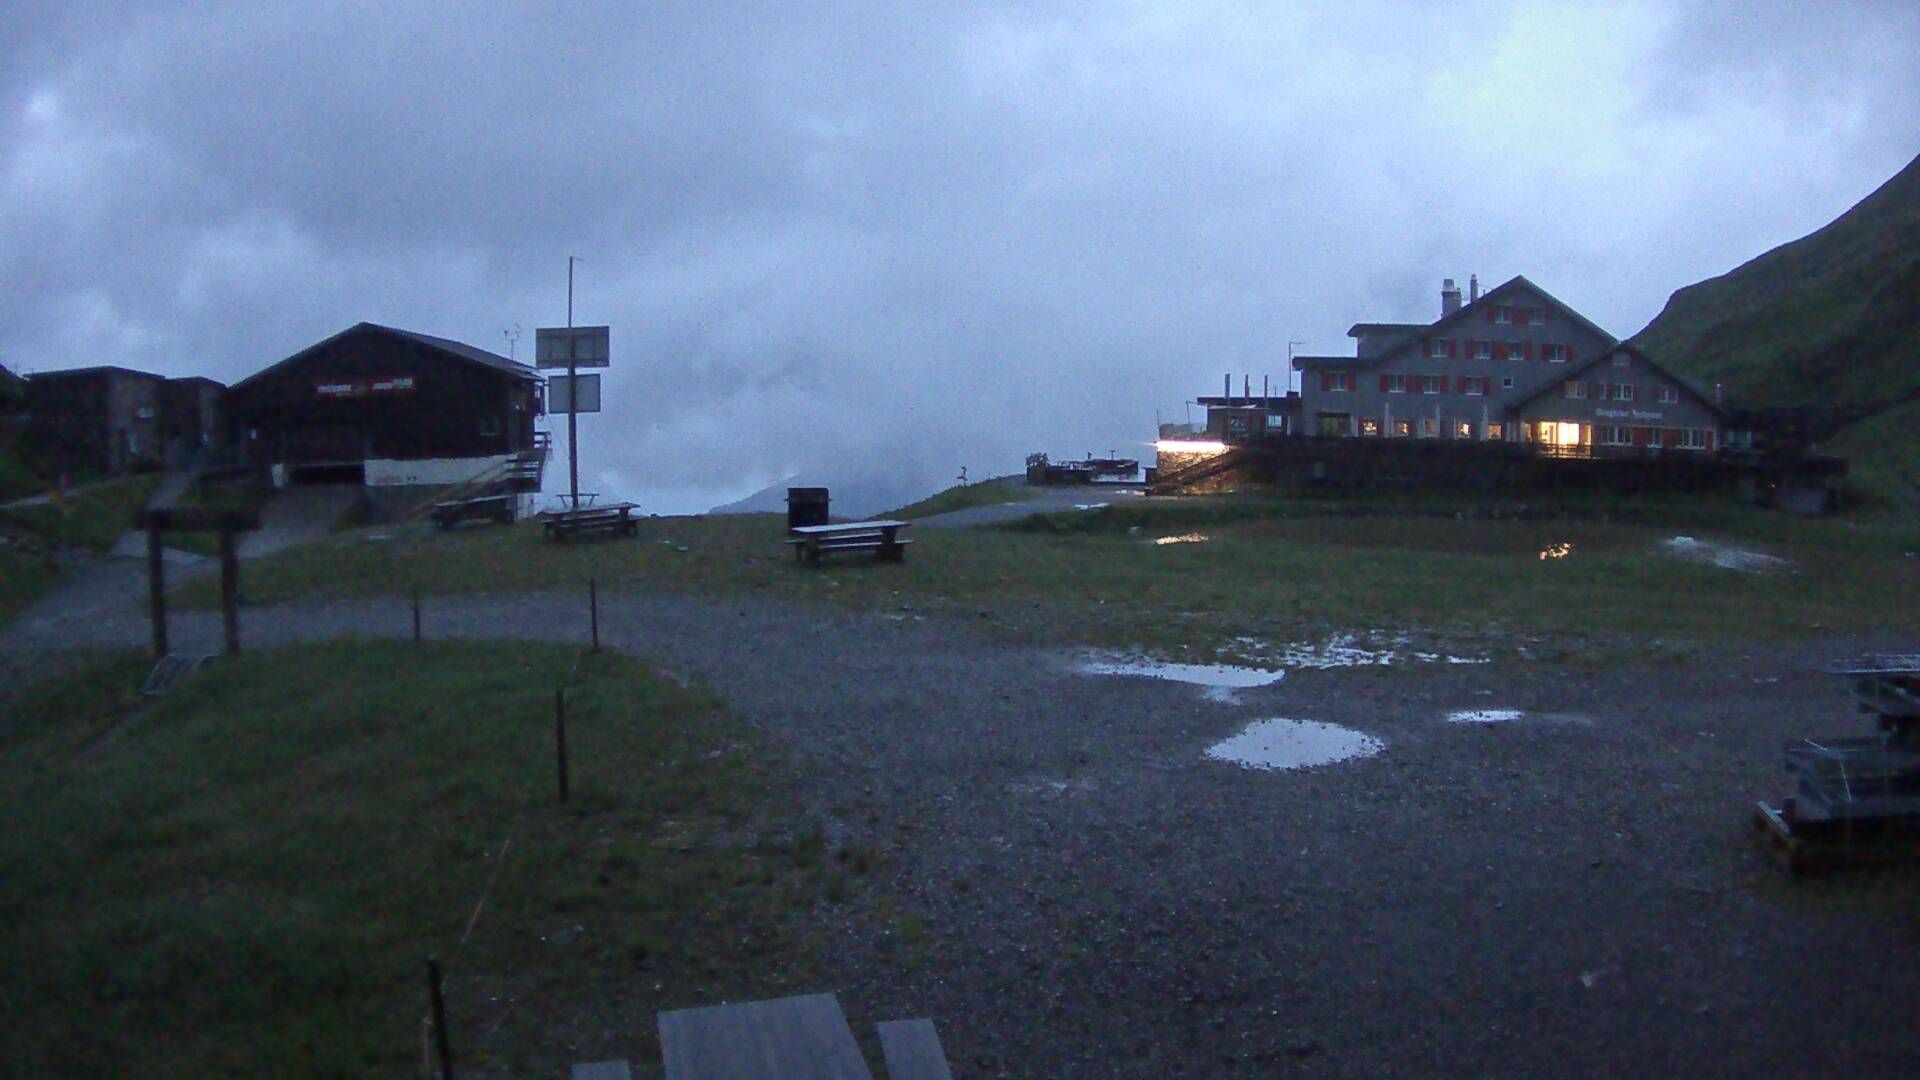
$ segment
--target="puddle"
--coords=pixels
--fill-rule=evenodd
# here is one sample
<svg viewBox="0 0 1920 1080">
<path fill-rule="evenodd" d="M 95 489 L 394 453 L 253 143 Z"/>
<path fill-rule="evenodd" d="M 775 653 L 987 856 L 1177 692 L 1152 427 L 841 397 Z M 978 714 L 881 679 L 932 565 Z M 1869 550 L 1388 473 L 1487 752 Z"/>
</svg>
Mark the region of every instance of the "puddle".
<svg viewBox="0 0 1920 1080">
<path fill-rule="evenodd" d="M 1210 746 L 1204 753 L 1208 759 L 1264 770 L 1308 768 L 1377 754 L 1386 748 L 1384 741 L 1355 730 L 1321 722 L 1276 718 L 1253 722 L 1236 735 Z"/>
<path fill-rule="evenodd" d="M 1520 720 L 1526 715 L 1523 710 L 1513 709 L 1477 709 L 1475 710 L 1459 710 L 1448 713 L 1446 719 L 1450 723 L 1475 724 L 1506 723 Z"/>
<path fill-rule="evenodd" d="M 1074 504 L 1073 509 L 1077 511 L 1087 511 L 1103 509 L 1107 508 L 1110 504 L 1106 502 Z"/>
<path fill-rule="evenodd" d="M 1367 666 L 1384 666 L 1396 663 L 1443 663 L 1457 665 L 1486 664 L 1491 659 L 1412 650 L 1408 635 L 1353 634 L 1337 634 L 1322 642 L 1296 642 L 1276 644 L 1252 637 L 1235 638 L 1228 651 L 1286 668 L 1321 669 Z"/>
<path fill-rule="evenodd" d="M 1660 547 L 1668 554 L 1689 561 L 1711 564 L 1722 568 L 1750 572 L 1764 572 L 1794 569 L 1793 561 L 1757 552 L 1748 551 L 1709 541 L 1704 541 L 1688 536 L 1676 536 L 1661 543 Z"/>
<path fill-rule="evenodd" d="M 1540 551 L 1538 558 L 1543 561 L 1568 557 L 1573 553 L 1573 546 L 1569 541 L 1550 545 Z"/>
<path fill-rule="evenodd" d="M 1196 533 L 1183 534 L 1157 537 L 1151 541 L 1156 546 L 1164 546 L 1182 544 L 1207 542 L 1210 538 L 1206 534 Z"/>
<path fill-rule="evenodd" d="M 1083 674 L 1144 677 L 1191 684 L 1205 688 L 1206 696 L 1211 700 L 1230 702 L 1237 700 L 1233 691 L 1269 685 L 1281 681 L 1286 672 L 1223 664 L 1215 665 L 1165 663 L 1156 661 L 1091 658 L 1080 663 L 1075 670 Z"/>
</svg>

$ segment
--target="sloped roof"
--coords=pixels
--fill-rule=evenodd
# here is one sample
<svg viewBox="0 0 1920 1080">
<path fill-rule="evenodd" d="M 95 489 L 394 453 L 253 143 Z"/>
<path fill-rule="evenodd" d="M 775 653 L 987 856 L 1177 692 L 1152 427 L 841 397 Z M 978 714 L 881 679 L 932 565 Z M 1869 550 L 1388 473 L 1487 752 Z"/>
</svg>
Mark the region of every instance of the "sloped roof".
<svg viewBox="0 0 1920 1080">
<path fill-rule="evenodd" d="M 1588 320 L 1577 311 L 1522 275 L 1516 276 L 1484 292 L 1480 298 L 1429 324 L 1377 323 L 1356 323 L 1348 332 L 1350 336 L 1358 336 L 1360 332 L 1401 333 L 1401 339 L 1367 357 L 1340 358 L 1341 364 L 1370 365 L 1383 361 L 1415 335 L 1430 335 L 1483 312 L 1495 305 L 1495 301 L 1522 289 L 1530 291 L 1578 324 L 1611 344 L 1619 341 L 1617 337 Z M 1336 360 L 1330 357 L 1295 358 L 1295 368 L 1305 370 L 1299 360 L 1310 359 L 1319 362 L 1320 366 Z"/>
<path fill-rule="evenodd" d="M 1540 397 L 1562 383 L 1580 376 L 1617 354 L 1626 353 L 1663 376 L 1723 420 L 1727 418 L 1726 410 L 1714 402 L 1693 383 L 1673 373 L 1641 350 L 1630 345 L 1618 342 L 1590 359 L 1565 369 L 1508 403 L 1507 408 L 1516 411 Z"/>
<path fill-rule="evenodd" d="M 415 343 L 444 354 L 485 366 L 515 377 L 532 380 L 540 378 L 535 368 L 461 342 L 363 321 L 302 350 L 234 384 L 229 390 L 240 390 L 351 335 L 373 333 Z"/>
</svg>

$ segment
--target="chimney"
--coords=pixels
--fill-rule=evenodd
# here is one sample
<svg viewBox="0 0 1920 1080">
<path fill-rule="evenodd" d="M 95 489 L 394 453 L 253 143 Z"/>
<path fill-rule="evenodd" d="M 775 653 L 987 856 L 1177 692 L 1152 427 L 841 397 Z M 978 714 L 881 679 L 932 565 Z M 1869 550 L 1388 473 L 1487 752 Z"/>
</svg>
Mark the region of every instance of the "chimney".
<svg viewBox="0 0 1920 1080">
<path fill-rule="evenodd" d="M 1251 398 L 1250 387 L 1250 373 L 1243 374 L 1243 398 Z"/>
<path fill-rule="evenodd" d="M 1471 274 L 1469 284 L 1469 303 L 1477 302 L 1480 298 L 1481 294 L 1477 278 L 1477 274 Z"/>
<path fill-rule="evenodd" d="M 1231 398 L 1231 377 L 1230 373 L 1223 374 L 1223 398 Z"/>
<path fill-rule="evenodd" d="M 1451 315 L 1461 307 L 1461 293 L 1454 279 L 1448 278 L 1443 280 L 1443 286 L 1441 294 L 1442 308 L 1442 316 Z"/>
</svg>

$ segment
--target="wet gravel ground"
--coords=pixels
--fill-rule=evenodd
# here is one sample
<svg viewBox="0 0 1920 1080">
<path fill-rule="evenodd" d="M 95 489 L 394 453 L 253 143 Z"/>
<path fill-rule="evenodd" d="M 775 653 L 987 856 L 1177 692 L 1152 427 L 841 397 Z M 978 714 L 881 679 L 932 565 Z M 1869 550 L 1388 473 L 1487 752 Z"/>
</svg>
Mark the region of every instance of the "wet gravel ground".
<svg viewBox="0 0 1920 1080">
<path fill-rule="evenodd" d="M 837 843 L 880 851 L 870 885 L 805 917 L 821 935 L 825 973 L 858 1030 L 897 1017 L 934 1017 L 957 1077 L 1480 1076 L 1917 1076 L 1920 1062 L 1920 873 L 1903 868 L 1791 881 L 1750 842 L 1751 803 L 1785 793 L 1778 748 L 1791 737 L 1869 731 L 1823 663 L 1880 643 L 1838 641 L 1736 652 L 1683 666 L 1595 670 L 1518 662 L 1296 672 L 1223 703 L 1181 683 L 1075 674 L 1072 652 L 1000 645 L 971 623 L 639 597 L 603 597 L 602 641 L 706 681 L 804 764 L 804 792 Z M 1349 725 L 1386 743 L 1379 755 L 1304 771 L 1259 772 L 1202 758 L 1206 746 L 1265 716 Z M 436 598 L 426 610 L 429 635 L 585 640 L 584 597 L 545 596 Z M 375 598 L 246 612 L 249 645 L 340 634 L 408 635 L 407 604 Z M 24 620 L 0 638 L 11 656 L 87 643 L 140 643 L 146 627 L 138 611 L 77 621 Z M 1504 724 L 1447 724 L 1447 711 L 1507 706 L 1535 714 Z M 212 649 L 217 618 L 176 616 L 175 640 Z M 581 1059 L 629 1055 L 635 1039 L 613 1030 Z"/>
</svg>

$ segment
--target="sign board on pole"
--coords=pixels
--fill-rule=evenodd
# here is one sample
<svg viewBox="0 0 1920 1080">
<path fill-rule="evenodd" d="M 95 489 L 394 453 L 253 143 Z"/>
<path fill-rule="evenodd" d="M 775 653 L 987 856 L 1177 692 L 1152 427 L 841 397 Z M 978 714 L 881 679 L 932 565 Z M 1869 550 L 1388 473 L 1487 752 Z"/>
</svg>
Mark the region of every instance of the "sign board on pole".
<svg viewBox="0 0 1920 1080">
<path fill-rule="evenodd" d="M 610 327 L 604 326 L 536 328 L 536 365 L 542 369 L 577 367 L 606 367 L 610 365 Z"/>
<path fill-rule="evenodd" d="M 547 411 L 551 416 L 570 412 L 569 405 L 575 406 L 571 411 L 582 413 L 597 413 L 601 410 L 600 377 L 597 373 L 573 376 L 559 375 L 549 377 L 547 381 Z M 578 383 L 577 401 L 574 384 L 576 379 Z"/>
</svg>

